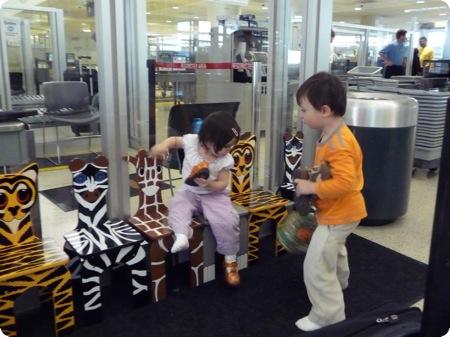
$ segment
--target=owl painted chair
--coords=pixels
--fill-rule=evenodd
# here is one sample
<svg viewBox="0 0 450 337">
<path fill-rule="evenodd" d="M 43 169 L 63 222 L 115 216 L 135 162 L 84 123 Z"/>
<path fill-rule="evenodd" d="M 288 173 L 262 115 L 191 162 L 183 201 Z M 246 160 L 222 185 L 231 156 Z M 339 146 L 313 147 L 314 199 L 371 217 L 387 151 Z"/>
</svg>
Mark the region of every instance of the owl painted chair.
<svg viewBox="0 0 450 337">
<path fill-rule="evenodd" d="M 252 190 L 250 173 L 255 157 L 255 152 L 256 136 L 247 133 L 242 136 L 238 143 L 234 146 L 230 152 L 234 159 L 235 164 L 231 171 L 232 175 L 230 196 L 233 203 L 248 210 L 249 241 L 248 244 L 248 260 L 249 264 L 256 262 L 259 258 L 259 234 L 261 225 L 267 221 L 274 221 L 276 228 L 286 217 L 288 212 L 286 207 L 289 201 L 269 191 L 257 190 Z M 284 249 L 276 238 L 275 245 L 275 255 L 278 255 Z"/>
<path fill-rule="evenodd" d="M 168 208 L 163 204 L 161 191 L 162 175 L 162 169 L 160 164 L 153 158 L 148 157 L 145 150 L 140 150 L 136 156 L 129 156 L 128 160 L 136 167 L 135 186 L 139 191 L 139 203 L 137 213 L 129 218 L 128 222 L 141 233 L 149 243 L 149 249 L 150 269 L 152 285 L 152 296 L 154 303 L 166 297 L 166 268 L 165 264 L 166 256 L 173 244 L 172 231 L 168 225 L 167 214 L 168 216 Z M 191 226 L 193 230 L 193 235 L 189 242 L 190 274 L 190 283 L 191 287 L 196 287 L 203 283 L 203 227 L 198 218 L 193 218 Z"/>
<path fill-rule="evenodd" d="M 101 276 L 107 270 L 124 265 L 128 266 L 134 304 L 145 302 L 149 295 L 149 284 L 146 259 L 147 244 L 139 232 L 122 220 L 111 221 L 107 217 L 107 204 L 106 200 L 108 189 L 108 159 L 103 156 L 99 156 L 91 163 L 86 163 L 80 159 L 73 159 L 69 166 L 72 174 L 74 195 L 78 205 L 78 223 L 74 230 L 64 235 L 66 241 L 65 250 L 70 258 L 69 268 L 75 281 L 80 284 L 81 291 L 74 294 L 82 305 L 82 319 L 87 323 L 92 323 L 101 320 L 103 306 Z"/>
<path fill-rule="evenodd" d="M 293 172 L 300 167 L 303 149 L 303 134 L 300 130 L 294 135 L 289 128 L 285 133 L 283 138 L 284 142 L 284 150 L 285 172 L 282 183 L 279 189 L 280 193 L 282 197 L 290 200 L 294 200 L 295 196 L 295 189 L 293 181 Z"/>
<path fill-rule="evenodd" d="M 38 193 L 37 183 L 38 167 L 34 162 L 17 173 L 0 175 L 0 330 L 9 337 L 17 336 L 16 321 L 14 314 L 14 304 L 17 297 L 33 287 L 41 290 L 41 301 L 53 301 L 55 335 L 60 336 L 73 328 L 75 323 L 72 296 L 71 275 L 66 266 L 68 257 L 53 240 L 46 239 L 42 240 L 33 235 L 30 211 L 37 201 Z"/>
</svg>

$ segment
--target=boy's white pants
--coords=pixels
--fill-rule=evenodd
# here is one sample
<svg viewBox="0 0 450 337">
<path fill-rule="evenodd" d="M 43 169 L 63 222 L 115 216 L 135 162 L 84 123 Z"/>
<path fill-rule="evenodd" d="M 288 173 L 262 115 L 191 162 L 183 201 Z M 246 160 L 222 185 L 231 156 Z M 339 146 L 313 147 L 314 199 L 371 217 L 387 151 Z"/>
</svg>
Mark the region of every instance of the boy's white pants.
<svg viewBox="0 0 450 337">
<path fill-rule="evenodd" d="M 342 289 L 345 289 L 348 285 L 348 279 L 350 274 L 348 262 L 347 251 L 345 245 L 347 238 L 350 234 L 358 225 L 359 221 L 350 224 L 330 225 L 319 225 L 314 232 L 305 257 L 303 268 L 303 275 L 309 299 L 312 304 L 311 310 L 308 316 L 311 321 L 321 326 L 324 326 L 339 322 L 345 319 L 345 307 Z"/>
</svg>

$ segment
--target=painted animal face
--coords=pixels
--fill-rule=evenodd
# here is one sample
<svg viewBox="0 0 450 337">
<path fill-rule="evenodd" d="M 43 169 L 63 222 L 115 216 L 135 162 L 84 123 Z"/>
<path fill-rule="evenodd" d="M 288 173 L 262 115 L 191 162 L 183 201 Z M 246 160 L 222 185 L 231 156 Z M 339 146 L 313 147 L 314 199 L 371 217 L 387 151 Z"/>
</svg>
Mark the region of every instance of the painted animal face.
<svg viewBox="0 0 450 337">
<path fill-rule="evenodd" d="M 149 197 L 154 196 L 160 191 L 160 183 L 162 179 L 162 168 L 157 161 L 157 160 L 148 156 L 145 150 L 140 150 L 136 156 L 129 156 L 128 158 L 131 163 L 136 167 L 136 177 L 135 181 L 137 182 L 139 188 L 145 196 Z"/>
<path fill-rule="evenodd" d="M 105 156 L 99 156 L 91 163 L 86 163 L 80 159 L 75 159 L 70 163 L 69 167 L 72 173 L 73 179 L 73 186 L 75 197 L 79 203 L 86 204 L 95 204 L 106 195 L 108 188 L 108 162 Z"/>
<path fill-rule="evenodd" d="M 256 135 L 244 135 L 235 146 L 231 149 L 230 153 L 234 159 L 235 165 L 231 171 L 238 176 L 248 175 L 252 166 L 255 156 L 255 151 Z"/>
<path fill-rule="evenodd" d="M 284 144 L 285 142 L 284 148 L 285 160 L 286 164 L 291 171 L 298 167 L 300 163 L 302 155 L 303 145 L 303 133 L 300 131 L 293 135 L 291 131 L 287 130 L 284 136 Z"/>
<path fill-rule="evenodd" d="M 30 213 L 31 207 L 35 204 L 37 195 L 36 179 L 38 172 L 38 165 L 34 163 L 21 170 L 20 173 L 0 175 L 0 218 L 3 222 L 8 223 L 21 220 Z"/>
</svg>

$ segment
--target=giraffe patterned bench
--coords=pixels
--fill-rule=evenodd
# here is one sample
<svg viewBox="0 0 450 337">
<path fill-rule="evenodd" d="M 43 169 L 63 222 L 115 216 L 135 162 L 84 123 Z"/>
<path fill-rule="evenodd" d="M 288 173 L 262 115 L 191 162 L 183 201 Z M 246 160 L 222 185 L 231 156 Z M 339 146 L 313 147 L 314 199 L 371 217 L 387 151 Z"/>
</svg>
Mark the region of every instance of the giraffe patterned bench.
<svg viewBox="0 0 450 337">
<path fill-rule="evenodd" d="M 204 223 L 203 239 L 204 245 L 204 274 L 203 278 L 205 283 L 215 280 L 216 276 L 216 241 L 207 220 L 205 218 Z M 247 223 L 248 211 L 240 206 L 234 205 L 240 220 L 239 225 L 240 229 L 239 242 L 239 250 L 237 256 L 238 269 L 241 270 L 248 267 L 248 225 Z"/>
<path fill-rule="evenodd" d="M 139 204 L 137 213 L 128 219 L 128 223 L 138 230 L 149 243 L 149 268 L 151 276 L 152 290 L 152 296 L 154 303 L 166 297 L 166 255 L 168 254 L 173 243 L 172 231 L 168 225 L 167 214 L 168 216 L 168 208 L 163 204 L 160 186 L 162 182 L 162 169 L 155 159 L 148 157 L 145 150 L 140 150 L 136 156 L 128 156 L 128 160 L 136 167 L 136 186 L 139 190 Z M 203 283 L 203 226 L 201 222 L 198 218 L 193 218 L 191 226 L 193 230 L 193 235 L 189 242 L 190 278 L 190 283 L 191 287 L 196 287 Z"/>
<path fill-rule="evenodd" d="M 31 164 L 18 173 L 0 175 L 0 327 L 4 334 L 10 337 L 17 336 L 16 321 L 14 314 L 14 305 L 16 298 L 31 288 L 39 288 L 41 292 L 41 302 L 53 300 L 55 332 L 58 336 L 71 330 L 75 323 L 71 283 L 71 275 L 66 266 L 68 258 L 53 240 L 41 240 L 32 234 L 32 224 L 30 212 L 37 199 L 37 187 L 36 180 L 38 173 L 38 168 L 37 164 Z"/>
</svg>

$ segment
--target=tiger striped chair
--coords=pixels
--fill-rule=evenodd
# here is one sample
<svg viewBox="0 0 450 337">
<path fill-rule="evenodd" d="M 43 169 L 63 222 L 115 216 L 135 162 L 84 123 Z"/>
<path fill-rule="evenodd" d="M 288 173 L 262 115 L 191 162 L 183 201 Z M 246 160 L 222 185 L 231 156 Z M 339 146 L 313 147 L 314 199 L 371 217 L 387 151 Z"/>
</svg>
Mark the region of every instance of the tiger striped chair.
<svg viewBox="0 0 450 337">
<path fill-rule="evenodd" d="M 108 159 L 103 156 L 99 156 L 91 163 L 86 163 L 80 159 L 73 159 L 69 166 L 73 179 L 74 196 L 78 204 L 78 224 L 74 230 L 64 235 L 66 241 L 65 250 L 70 258 L 69 267 L 77 287 L 74 286 L 76 299 L 82 304 L 82 320 L 86 323 L 92 323 L 101 320 L 103 306 L 101 276 L 106 270 L 125 265 L 129 267 L 129 276 L 132 287 L 133 303 L 138 304 L 145 302 L 149 297 L 149 284 L 146 260 L 147 243 L 139 233 L 127 223 L 121 220 L 114 221 L 108 220 L 106 198 L 108 190 Z M 81 282 L 81 292 L 77 289 Z"/>
<path fill-rule="evenodd" d="M 66 267 L 69 258 L 61 250 L 53 240 L 41 240 L 33 235 L 30 211 L 36 202 L 38 194 L 36 181 L 38 173 L 38 166 L 34 162 L 17 173 L 0 175 L 0 328 L 8 337 L 17 336 L 16 321 L 14 314 L 14 304 L 17 297 L 32 288 L 39 288 L 41 292 L 41 301 L 53 300 L 55 333 L 58 336 L 71 330 L 75 324 L 70 272 Z"/>
<path fill-rule="evenodd" d="M 276 227 L 287 217 L 288 211 L 286 207 L 290 201 L 271 192 L 258 189 L 252 190 L 250 173 L 255 157 L 255 152 L 256 136 L 248 133 L 242 135 L 238 143 L 234 146 L 230 152 L 234 159 L 235 164 L 232 170 L 231 190 L 230 195 L 232 202 L 248 211 L 249 242 L 248 243 L 248 264 L 256 262 L 259 258 L 259 246 L 260 242 L 259 235 L 261 225 L 267 221 L 273 221 Z M 278 255 L 284 249 L 277 239 L 275 239 L 275 255 Z"/>
</svg>

